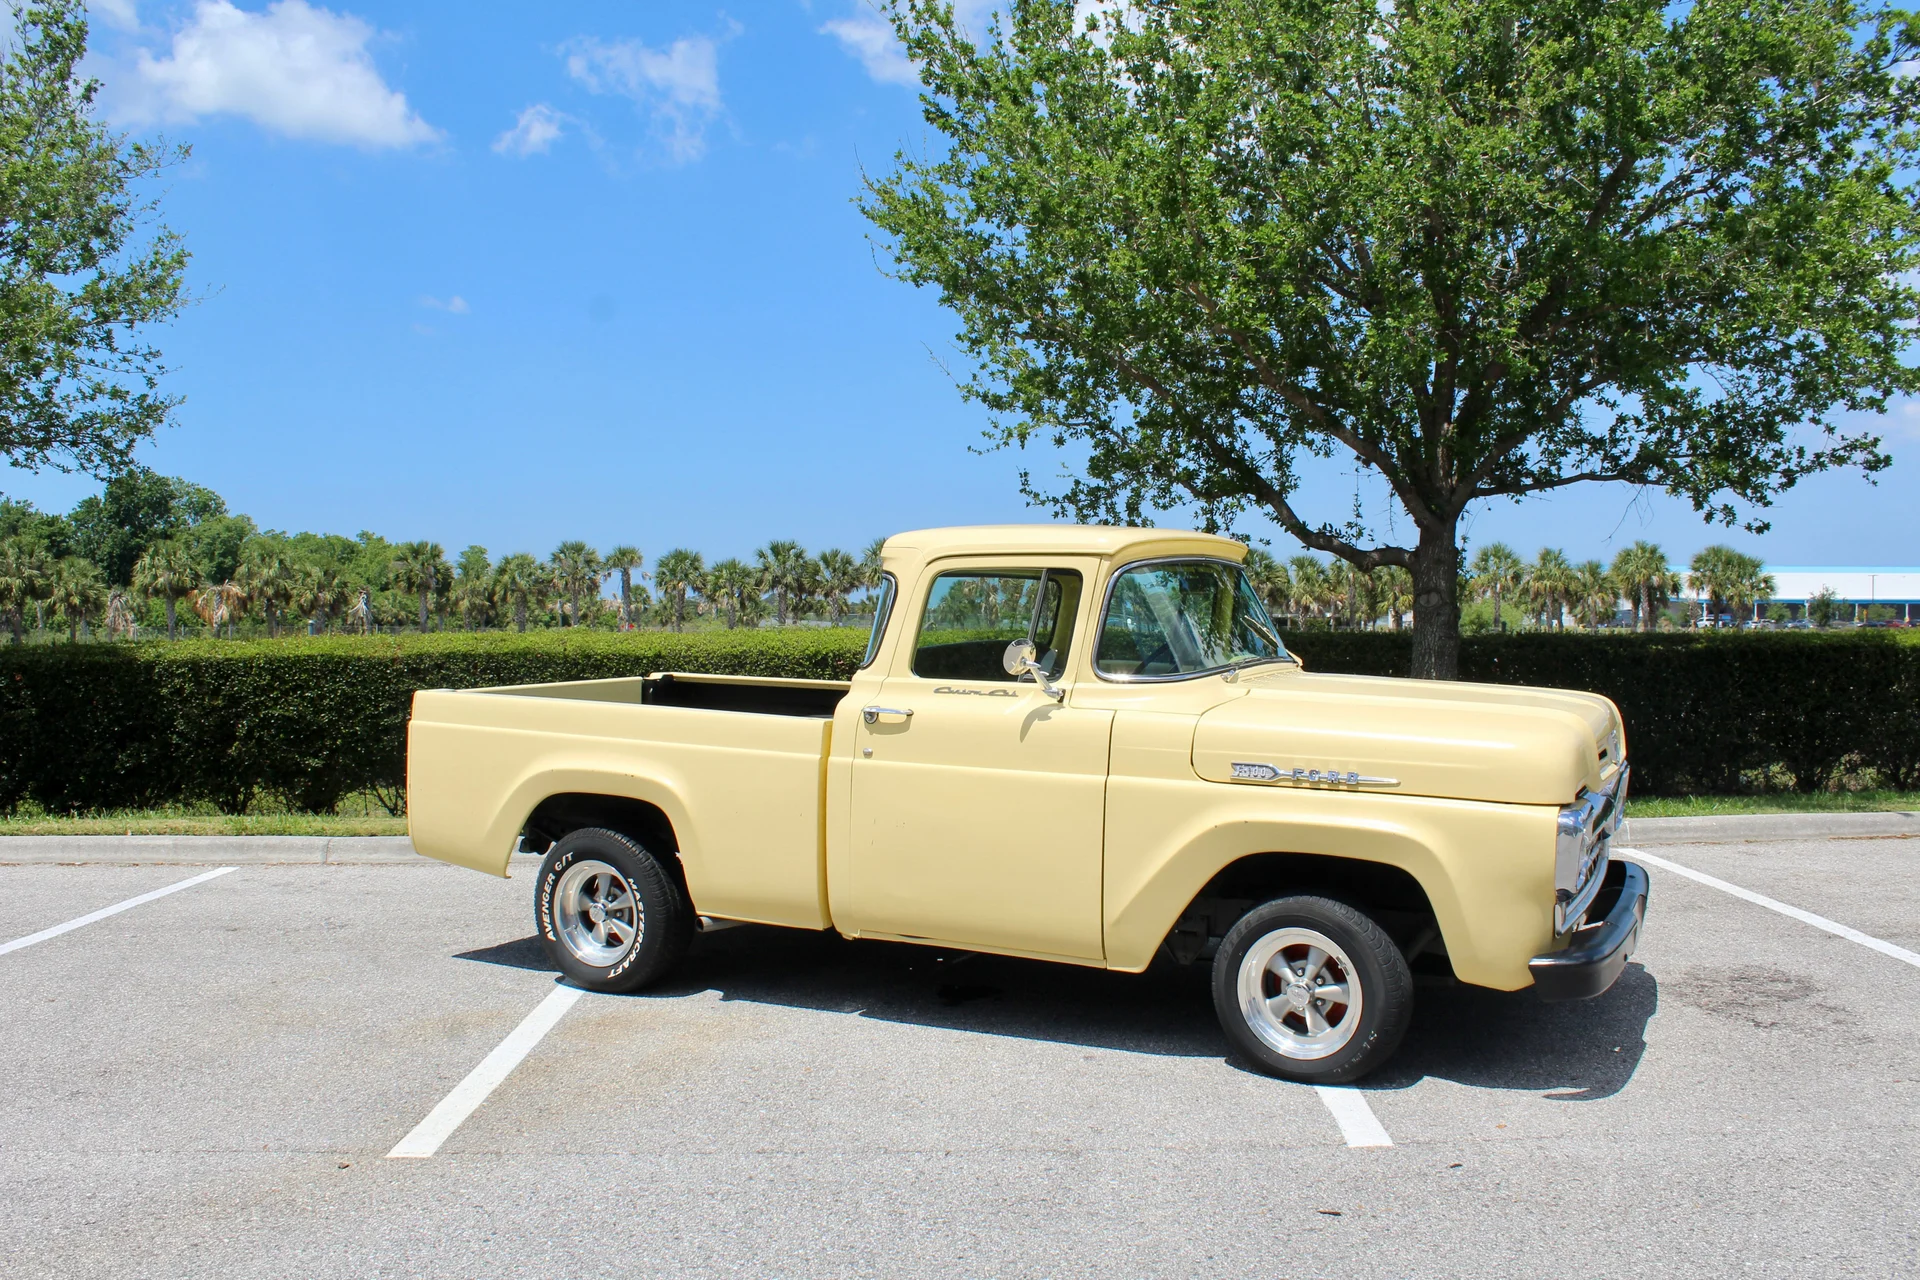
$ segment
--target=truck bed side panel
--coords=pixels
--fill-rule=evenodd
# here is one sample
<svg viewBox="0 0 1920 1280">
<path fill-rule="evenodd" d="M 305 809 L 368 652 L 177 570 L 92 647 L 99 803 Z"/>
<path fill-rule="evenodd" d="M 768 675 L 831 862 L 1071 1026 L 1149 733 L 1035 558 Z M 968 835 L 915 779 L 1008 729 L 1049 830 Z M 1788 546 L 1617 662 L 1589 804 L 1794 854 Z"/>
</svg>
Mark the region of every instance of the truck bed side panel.
<svg viewBox="0 0 1920 1280">
<path fill-rule="evenodd" d="M 693 903 L 701 914 L 812 928 L 826 927 L 822 854 L 824 762 L 832 724 L 822 719 L 641 705 L 631 702 L 475 691 L 424 691 L 416 695 L 409 733 L 409 827 L 416 849 L 432 858 L 504 875 L 511 850 L 530 812 L 548 796 L 571 792 L 629 797 L 659 806 L 673 826 Z"/>
</svg>

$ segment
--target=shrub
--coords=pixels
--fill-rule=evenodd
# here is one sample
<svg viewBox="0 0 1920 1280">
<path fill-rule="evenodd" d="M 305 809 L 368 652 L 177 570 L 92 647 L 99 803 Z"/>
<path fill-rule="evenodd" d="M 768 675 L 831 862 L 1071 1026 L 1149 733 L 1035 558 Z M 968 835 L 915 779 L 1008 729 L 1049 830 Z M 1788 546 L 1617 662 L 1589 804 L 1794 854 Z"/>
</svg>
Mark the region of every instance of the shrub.
<svg viewBox="0 0 1920 1280">
<path fill-rule="evenodd" d="M 412 691 L 636 675 L 662 669 L 845 679 L 860 659 L 864 631 L 798 628 L 688 634 L 564 631 L 540 633 L 35 646 L 0 650 L 0 812 L 29 799 L 55 814 L 209 801 L 228 812 L 243 812 L 257 795 L 272 795 L 295 809 L 328 811 L 350 792 L 375 790 L 397 808 L 403 791 L 405 726 Z M 1639 794 L 1708 794 L 1751 790 L 1773 776 L 1810 791 L 1865 767 L 1889 787 L 1920 787 L 1920 636 L 1877 630 L 1822 633 L 1591 635 L 1538 633 L 1468 638 L 1461 649 L 1463 679 L 1578 688 L 1606 693 L 1623 709 Z M 1399 675 L 1411 666 L 1410 633 L 1308 631 L 1285 633 L 1312 671 Z"/>
<path fill-rule="evenodd" d="M 864 651 L 865 632 L 809 628 L 685 635 L 567 630 L 523 635 L 446 633 L 422 636 L 35 646 L 0 653 L 0 812 L 29 798 L 54 813 L 211 801 L 224 812 L 243 812 L 257 793 L 273 794 L 295 809 L 329 811 L 351 791 L 376 790 L 398 807 L 404 779 L 405 726 L 411 695 L 416 689 L 499 685 L 639 675 L 662 669 L 846 679 Z"/>
<path fill-rule="evenodd" d="M 1920 774 L 1920 639 L 1892 630 L 1825 633 L 1715 631 L 1642 634 L 1527 633 L 1463 639 L 1459 671 L 1463 680 L 1571 688 L 1604 693 L 1622 709 L 1634 771 L 1633 790 L 1647 795 L 1724 794 L 1756 789 L 1758 779 L 1782 771 L 1797 790 L 1819 790 L 1860 767 L 1873 768 L 1886 786 L 1909 787 Z M 1402 676 L 1411 666 L 1410 633 L 1288 633 L 1286 639 L 1312 670 Z"/>
</svg>

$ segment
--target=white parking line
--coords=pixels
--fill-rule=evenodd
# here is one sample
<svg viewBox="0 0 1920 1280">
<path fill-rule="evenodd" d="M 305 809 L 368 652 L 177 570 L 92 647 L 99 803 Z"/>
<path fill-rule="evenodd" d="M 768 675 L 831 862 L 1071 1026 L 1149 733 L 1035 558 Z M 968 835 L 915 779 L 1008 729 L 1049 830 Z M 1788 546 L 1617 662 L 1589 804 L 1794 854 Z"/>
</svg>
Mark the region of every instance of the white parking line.
<svg viewBox="0 0 1920 1280">
<path fill-rule="evenodd" d="M 558 986 L 388 1154 L 387 1158 L 425 1158 L 433 1156 L 439 1148 L 508 1076 L 585 992 L 577 987 Z"/>
<path fill-rule="evenodd" d="M 1348 1147 L 1392 1147 L 1392 1140 L 1372 1110 L 1363 1093 L 1351 1086 L 1314 1086 L 1317 1093 L 1338 1124 Z"/>
<path fill-rule="evenodd" d="M 1640 850 L 1622 848 L 1618 852 L 1720 890 L 1738 898 L 1769 909 L 1914 966 L 1920 967 L 1920 954 L 1822 917 Z"/>
<path fill-rule="evenodd" d="M 233 871 L 235 867 L 228 866 L 215 869 L 137 896 L 30 935 L 0 945 L 0 954 L 5 954 L 63 934 L 181 890 L 192 887 Z"/>
</svg>

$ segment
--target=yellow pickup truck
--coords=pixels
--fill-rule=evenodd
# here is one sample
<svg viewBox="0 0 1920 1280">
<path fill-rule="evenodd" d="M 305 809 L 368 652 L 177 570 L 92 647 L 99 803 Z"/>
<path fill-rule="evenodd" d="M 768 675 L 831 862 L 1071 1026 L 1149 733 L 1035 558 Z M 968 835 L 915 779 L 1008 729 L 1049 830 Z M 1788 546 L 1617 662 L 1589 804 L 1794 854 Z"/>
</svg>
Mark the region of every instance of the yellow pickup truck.
<svg viewBox="0 0 1920 1280">
<path fill-rule="evenodd" d="M 682 674 L 415 694 L 407 749 L 411 840 L 423 855 L 504 876 L 513 851 L 544 853 L 534 892 L 537 927 L 554 963 L 593 991 L 631 992 L 661 977 L 703 925 L 753 922 L 1140 972 L 1156 959 L 1211 962 L 1215 1008 L 1233 1048 L 1263 1071 L 1320 1084 L 1354 1080 L 1389 1058 L 1409 1024 L 1416 973 L 1563 1000 L 1608 990 L 1636 942 L 1648 894 L 1644 870 L 1609 857 L 1629 778 L 1620 714 L 1605 697 L 1557 690 L 1309 674 L 1289 651 L 1244 573 L 1242 543 L 1197 532 L 1045 525 L 934 529 L 889 538 L 870 641 L 850 682 Z"/>
</svg>

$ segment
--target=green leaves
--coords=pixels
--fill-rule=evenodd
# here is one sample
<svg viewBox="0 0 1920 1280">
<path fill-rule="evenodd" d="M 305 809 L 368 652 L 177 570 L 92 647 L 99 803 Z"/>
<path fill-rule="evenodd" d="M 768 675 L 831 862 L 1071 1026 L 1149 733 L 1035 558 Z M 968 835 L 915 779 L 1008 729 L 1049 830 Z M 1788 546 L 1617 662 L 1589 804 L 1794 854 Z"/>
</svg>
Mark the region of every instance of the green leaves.
<svg viewBox="0 0 1920 1280">
<path fill-rule="evenodd" d="M 182 281 L 188 256 L 179 237 L 162 226 L 140 239 L 155 209 L 138 190 L 187 151 L 128 142 L 93 119 L 95 82 L 79 78 L 78 65 L 86 50 L 85 7 L 76 0 L 49 0 L 17 11 L 18 38 L 0 61 L 0 455 L 18 466 L 108 471 L 125 467 L 135 446 L 165 423 L 178 400 L 158 390 L 164 369 L 158 351 L 139 337 L 141 327 L 172 318 L 186 302 Z"/>
<path fill-rule="evenodd" d="M 1674 10 L 1653 0 L 1455 0 L 1382 6 L 1373 0 L 1152 0 L 1104 12 L 1091 31 L 1069 0 L 1025 0 L 978 46 L 934 0 L 896 0 L 895 25 L 923 70 L 927 121 L 945 138 L 944 152 L 899 155 L 893 172 L 870 179 L 863 209 L 888 239 L 902 279 L 939 290 L 978 369 L 961 389 L 992 412 L 999 444 L 1052 443 L 1085 458 L 1055 485 L 1026 480 L 1030 495 L 1066 514 L 1132 521 L 1191 504 L 1214 526 L 1257 507 L 1306 544 L 1364 566 L 1412 565 L 1425 593 L 1418 625 L 1452 628 L 1455 524 L 1470 503 L 1598 480 L 1658 485 L 1722 521 L 1748 518 L 1804 475 L 1836 466 L 1885 467 L 1877 438 L 1835 420 L 1920 389 L 1920 374 L 1903 362 L 1916 318 L 1915 79 L 1896 69 L 1918 51 L 1900 15 L 1828 0 L 1704 1 Z M 1385 479 L 1422 536 L 1413 547 L 1384 542 L 1358 520 L 1316 520 L 1297 500 L 1301 456 L 1345 456 Z"/>
</svg>

